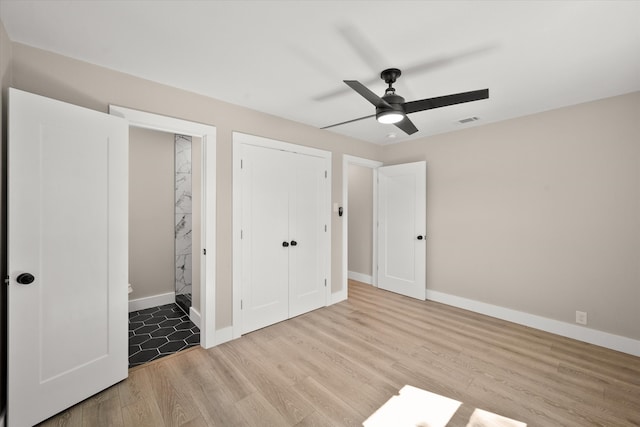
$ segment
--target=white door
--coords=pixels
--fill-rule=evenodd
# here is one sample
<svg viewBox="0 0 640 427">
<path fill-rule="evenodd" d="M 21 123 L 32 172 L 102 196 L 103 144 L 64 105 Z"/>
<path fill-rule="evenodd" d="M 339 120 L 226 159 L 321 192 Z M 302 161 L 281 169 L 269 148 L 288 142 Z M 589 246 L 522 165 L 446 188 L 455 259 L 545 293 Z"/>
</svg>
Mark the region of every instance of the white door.
<svg viewBox="0 0 640 427">
<path fill-rule="evenodd" d="M 325 241 L 328 235 L 325 227 L 323 207 L 323 194 L 326 180 L 324 159 L 309 155 L 289 153 L 291 165 L 290 170 L 296 174 L 289 179 L 291 187 L 290 192 L 291 196 L 289 222 L 290 245 L 289 250 L 289 269 L 290 273 L 289 290 L 289 317 L 293 317 L 321 307 L 326 305 L 325 258 Z"/>
<path fill-rule="evenodd" d="M 247 333 L 326 305 L 326 257 L 329 236 L 325 220 L 327 205 L 324 197 L 327 185 L 325 158 L 275 149 L 243 144 L 242 153 L 242 225 L 241 229 L 242 253 L 242 333 Z"/>
<path fill-rule="evenodd" d="M 31 426 L 73 405 L 127 377 L 127 312 L 128 252 L 127 235 L 128 126 L 126 120 L 17 90 L 9 89 L 8 199 L 8 425 L 12 427 Z"/>
<path fill-rule="evenodd" d="M 412 163 L 381 167 L 377 169 L 379 178 L 378 217 L 378 287 L 404 295 L 422 300 L 426 300 L 426 234 L 426 162 Z"/>
<path fill-rule="evenodd" d="M 288 274 L 289 235 L 288 226 L 289 204 L 289 183 L 290 177 L 285 152 L 249 145 L 243 145 L 242 156 L 242 327 L 242 334 L 288 319 Z"/>
</svg>

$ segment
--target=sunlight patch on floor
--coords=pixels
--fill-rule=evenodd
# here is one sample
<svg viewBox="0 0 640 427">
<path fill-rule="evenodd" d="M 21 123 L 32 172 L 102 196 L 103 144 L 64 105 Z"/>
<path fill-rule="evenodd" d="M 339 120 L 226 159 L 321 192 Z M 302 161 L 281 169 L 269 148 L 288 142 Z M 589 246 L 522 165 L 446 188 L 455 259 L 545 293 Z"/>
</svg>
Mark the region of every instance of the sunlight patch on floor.
<svg viewBox="0 0 640 427">
<path fill-rule="evenodd" d="M 445 427 L 460 406 L 461 402 L 411 386 L 406 385 L 400 390 L 398 395 L 393 396 L 363 423 L 363 427 L 386 427 L 390 426 L 403 427 Z"/>
<path fill-rule="evenodd" d="M 362 423 L 364 427 L 446 427 L 448 423 L 462 404 L 462 402 L 421 389 L 406 384 L 397 394 L 393 396 L 366 420 Z M 526 423 L 507 418 L 487 411 L 476 408 L 470 417 L 467 427 L 527 427 Z"/>
<path fill-rule="evenodd" d="M 522 422 L 511 419 L 486 411 L 479 409 L 475 409 L 466 427 L 526 427 L 527 424 Z"/>
</svg>

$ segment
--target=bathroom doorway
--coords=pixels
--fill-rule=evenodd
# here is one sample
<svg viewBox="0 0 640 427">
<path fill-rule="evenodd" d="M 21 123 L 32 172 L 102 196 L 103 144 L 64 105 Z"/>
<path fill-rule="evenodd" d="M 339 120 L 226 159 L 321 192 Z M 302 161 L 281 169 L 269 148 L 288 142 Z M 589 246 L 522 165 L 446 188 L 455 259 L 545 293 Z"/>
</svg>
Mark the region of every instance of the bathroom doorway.
<svg viewBox="0 0 640 427">
<path fill-rule="evenodd" d="M 129 280 L 131 284 L 129 324 L 129 366 L 133 367 L 200 344 L 200 329 L 190 320 L 194 288 L 198 289 L 200 281 L 199 259 L 196 255 L 202 251 L 200 238 L 201 218 L 200 212 L 201 190 L 201 138 L 142 128 L 131 127 L 129 134 Z"/>
<path fill-rule="evenodd" d="M 182 260 L 185 275 L 191 272 L 191 304 L 186 318 L 200 329 L 200 345 L 205 348 L 211 348 L 215 342 L 215 307 L 216 207 L 216 129 L 212 126 L 111 105 L 109 113 L 129 120 L 130 131 L 140 128 L 144 130 L 152 130 L 171 135 L 171 155 L 174 161 L 168 168 L 171 172 L 171 180 L 168 186 L 171 196 L 171 208 L 168 214 L 171 218 L 172 260 L 166 264 L 172 269 L 172 288 L 166 288 L 166 292 L 148 294 L 142 306 L 137 306 L 134 301 L 142 298 L 130 298 L 129 312 L 162 307 L 159 311 L 168 310 L 164 305 L 175 302 L 176 289 L 175 284 L 176 255 L 181 255 L 176 252 L 176 218 L 187 212 L 176 212 L 175 135 L 192 137 L 192 169 L 191 183 L 193 191 L 191 195 L 192 225 L 197 225 L 191 228 L 191 268 L 187 268 L 189 260 Z M 161 325 L 164 320 L 156 318 L 155 322 Z M 135 283 L 131 283 L 134 294 L 137 288 Z M 152 252 L 147 244 L 142 250 Z M 148 323 L 155 321 L 147 319 L 141 321 Z M 176 333 L 185 329 L 177 328 Z M 168 302 L 165 293 L 170 295 Z M 144 195 L 140 200 L 146 200 Z M 164 312 L 165 316 L 172 314 Z M 145 315 L 151 313 L 137 313 Z M 175 337 L 185 333 L 178 333 Z"/>
</svg>

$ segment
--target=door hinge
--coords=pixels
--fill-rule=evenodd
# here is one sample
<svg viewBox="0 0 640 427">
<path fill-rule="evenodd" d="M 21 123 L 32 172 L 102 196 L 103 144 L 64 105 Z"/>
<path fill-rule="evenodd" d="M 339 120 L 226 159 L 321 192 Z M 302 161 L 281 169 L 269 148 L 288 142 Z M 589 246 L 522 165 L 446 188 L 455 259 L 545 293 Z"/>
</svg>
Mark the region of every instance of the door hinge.
<svg viewBox="0 0 640 427">
<path fill-rule="evenodd" d="M 206 249 L 207 248 L 203 249 L 203 255 L 206 255 Z"/>
<path fill-rule="evenodd" d="M 240 238 L 243 239 L 243 230 L 241 230 L 240 233 Z"/>
<path fill-rule="evenodd" d="M 326 288 L 327 284 L 327 279 L 324 279 L 324 285 Z"/>
<path fill-rule="evenodd" d="M 324 227 L 324 231 L 327 232 L 327 226 L 325 223 Z"/>
<path fill-rule="evenodd" d="M 11 284 L 10 283 L 10 276 L 6 276 L 4 280 L 7 285 Z"/>
<path fill-rule="evenodd" d="M 243 159 L 240 159 L 240 164 L 242 170 L 243 168 Z"/>
<path fill-rule="evenodd" d="M 325 178 L 329 177 L 328 176 L 328 173 L 325 169 L 324 174 Z"/>
<path fill-rule="evenodd" d="M 240 303 L 241 307 L 240 307 L 242 311 L 243 307 L 243 300 L 240 301 L 241 305 Z"/>
</svg>

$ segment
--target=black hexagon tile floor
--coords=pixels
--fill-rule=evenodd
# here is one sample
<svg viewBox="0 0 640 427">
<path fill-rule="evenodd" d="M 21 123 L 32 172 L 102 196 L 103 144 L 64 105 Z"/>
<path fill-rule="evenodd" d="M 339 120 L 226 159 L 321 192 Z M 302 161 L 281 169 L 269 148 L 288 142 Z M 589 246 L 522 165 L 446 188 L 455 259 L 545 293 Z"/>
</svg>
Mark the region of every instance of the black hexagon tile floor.
<svg viewBox="0 0 640 427">
<path fill-rule="evenodd" d="M 200 332 L 198 327 L 190 321 L 188 316 L 175 304 L 169 304 L 129 313 L 129 368 L 133 367 L 174 353 L 199 344 L 200 340 Z"/>
</svg>

